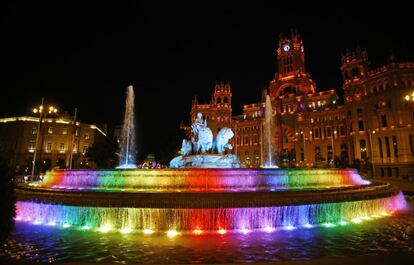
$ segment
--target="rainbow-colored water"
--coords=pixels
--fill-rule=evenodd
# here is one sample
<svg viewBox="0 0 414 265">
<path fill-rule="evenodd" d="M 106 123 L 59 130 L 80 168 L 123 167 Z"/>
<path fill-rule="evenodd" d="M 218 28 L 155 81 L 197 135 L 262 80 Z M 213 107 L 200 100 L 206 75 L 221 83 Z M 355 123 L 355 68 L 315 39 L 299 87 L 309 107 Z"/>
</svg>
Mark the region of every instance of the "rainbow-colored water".
<svg viewBox="0 0 414 265">
<path fill-rule="evenodd" d="M 317 225 L 343 225 L 351 222 L 356 223 L 373 218 L 389 215 L 396 211 L 406 209 L 405 201 L 402 193 L 392 197 L 362 201 L 284 206 L 274 207 L 240 208 L 175 209 L 130 208 L 96 207 L 81 207 L 29 202 L 17 202 L 17 219 L 45 225 L 58 225 L 64 227 L 74 226 L 85 229 L 93 229 L 103 232 L 112 230 L 129 231 L 181 231 L 223 231 L 234 230 L 238 231 L 265 230 L 271 230 L 279 228 L 293 229 L 297 227 L 307 227 Z"/>
<path fill-rule="evenodd" d="M 161 192 L 172 191 L 188 192 L 237 191 L 276 190 L 337 187 L 361 185 L 367 185 L 370 181 L 363 180 L 359 174 L 354 170 L 331 170 L 327 169 L 311 170 L 272 170 L 260 169 L 256 170 L 246 169 L 169 169 L 165 170 L 62 170 L 52 171 L 46 174 L 43 181 L 36 185 L 43 188 L 64 189 L 115 191 Z"/>
<path fill-rule="evenodd" d="M 65 171 L 61 170 L 49 172 L 41 183 L 29 187 L 30 191 L 40 192 L 31 199 L 25 198 L 17 202 L 17 220 L 52 226 L 72 227 L 103 232 L 118 231 L 122 233 L 139 232 L 150 234 L 154 232 L 164 232 L 170 236 L 189 231 L 195 234 L 210 232 L 225 233 L 229 231 L 245 233 L 255 230 L 270 232 L 276 229 L 294 229 L 300 227 L 312 227 L 320 225 L 329 227 L 356 223 L 392 214 L 407 207 L 403 195 L 397 192 L 375 193 L 379 188 L 364 179 L 354 170 L 302 170 L 190 169 L 181 170 L 119 170 L 101 171 L 79 170 Z M 158 202 L 139 203 L 142 198 L 158 191 L 167 195 L 149 198 L 169 200 L 168 203 Z M 115 207 L 112 200 L 117 199 L 116 193 L 132 200 L 125 205 Z M 322 189 L 329 192 L 323 201 L 315 199 Z M 263 204 L 263 195 L 268 195 L 271 190 L 271 204 Z M 194 196 L 199 192 L 211 192 L 206 196 Z M 84 195 L 92 195 L 94 202 L 86 200 Z M 227 191 L 232 191 L 244 196 L 233 196 Z M 72 198 L 74 188 L 80 196 Z M 70 197 L 64 200 L 54 199 L 63 197 Z M 113 191 L 109 197 L 108 190 Z M 239 205 L 235 207 L 222 205 Z M 215 198 L 220 198 L 220 204 Z M 282 189 L 285 193 L 278 193 Z"/>
</svg>

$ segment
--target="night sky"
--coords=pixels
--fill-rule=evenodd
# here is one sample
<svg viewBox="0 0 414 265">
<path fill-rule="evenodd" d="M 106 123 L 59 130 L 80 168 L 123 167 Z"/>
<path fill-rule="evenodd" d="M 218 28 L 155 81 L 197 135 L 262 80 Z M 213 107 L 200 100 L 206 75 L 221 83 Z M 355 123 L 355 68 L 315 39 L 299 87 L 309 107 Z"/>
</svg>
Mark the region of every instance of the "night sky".
<svg viewBox="0 0 414 265">
<path fill-rule="evenodd" d="M 357 8 L 357 3 L 348 2 L 315 8 L 294 4 L 285 6 L 236 2 L 229 4 L 195 1 L 184 3 L 177 1 L 168 4 L 151 1 L 146 2 L 120 3 L 114 0 L 107 4 L 76 4 L 72 1 L 54 1 L 48 4 L 35 1 L 28 3 L 15 3 L 3 5 L 1 12 L 1 64 L 0 85 L 2 93 L 0 100 L 0 117 L 25 114 L 45 96 L 46 102 L 54 103 L 63 111 L 72 112 L 77 107 L 80 120 L 86 122 L 107 123 L 110 128 L 121 123 L 124 105 L 126 87 L 131 84 L 135 87 L 139 152 L 142 156 L 151 151 L 164 159 L 181 146 L 179 125 L 181 121 L 188 123 L 192 100 L 196 94 L 200 102 L 209 102 L 216 80 L 230 81 L 233 93 L 233 114 L 241 114 L 243 104 L 257 102 L 260 98 L 262 88 L 268 85 L 277 69 L 275 50 L 277 46 L 279 33 L 289 34 L 293 27 L 300 33 L 304 41 L 307 68 L 320 90 L 335 88 L 341 91 L 340 56 L 347 48 L 353 49 L 358 45 L 367 49 L 373 67 L 386 63 L 390 47 L 400 61 L 414 61 L 414 34 L 411 7 L 393 2 L 374 10 Z"/>
</svg>

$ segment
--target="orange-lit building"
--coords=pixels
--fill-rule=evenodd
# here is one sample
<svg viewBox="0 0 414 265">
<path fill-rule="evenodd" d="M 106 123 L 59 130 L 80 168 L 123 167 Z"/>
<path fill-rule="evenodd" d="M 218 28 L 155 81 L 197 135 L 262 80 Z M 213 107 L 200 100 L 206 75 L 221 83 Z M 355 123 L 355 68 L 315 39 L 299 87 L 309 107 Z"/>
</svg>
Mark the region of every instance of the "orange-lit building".
<svg viewBox="0 0 414 265">
<path fill-rule="evenodd" d="M 265 97 L 268 92 L 272 101 L 275 124 L 273 143 L 281 165 L 303 167 L 347 166 L 359 161 L 367 166 L 373 175 L 393 177 L 414 178 L 414 63 L 400 63 L 391 55 L 388 64 L 377 69 L 370 69 L 367 52 L 358 48 L 353 52 L 346 52 L 342 57 L 342 66 L 340 67 L 343 77 L 344 103 L 340 104 L 336 89 L 323 89 L 318 92 L 316 84 L 311 78 L 305 67 L 305 51 L 302 39 L 298 34 L 292 33 L 289 37 L 281 36 L 277 50 L 278 71 L 270 82 L 269 88 L 262 91 L 262 102 L 244 105 L 243 114 L 231 118 L 231 89 L 229 84 L 217 84 L 210 104 L 199 104 L 197 100 L 193 101 L 191 115 L 193 120 L 197 111 L 202 113 L 215 134 L 219 128 L 231 126 L 235 133 L 233 151 L 243 163 L 250 167 L 259 167 L 263 161 L 262 138 L 264 119 Z"/>
</svg>

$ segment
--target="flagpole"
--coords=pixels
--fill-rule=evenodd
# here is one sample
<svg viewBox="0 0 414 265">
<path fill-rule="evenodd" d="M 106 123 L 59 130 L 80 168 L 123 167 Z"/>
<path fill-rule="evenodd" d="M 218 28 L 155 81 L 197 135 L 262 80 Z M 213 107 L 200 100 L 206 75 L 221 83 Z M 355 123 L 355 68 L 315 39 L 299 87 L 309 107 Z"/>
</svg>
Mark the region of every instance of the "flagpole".
<svg viewBox="0 0 414 265">
<path fill-rule="evenodd" d="M 73 152 L 73 146 L 75 135 L 76 126 L 77 112 L 77 108 L 75 108 L 75 112 L 73 121 L 72 132 L 72 136 L 70 146 L 70 156 L 69 165 L 69 169 L 72 169 Z"/>
</svg>

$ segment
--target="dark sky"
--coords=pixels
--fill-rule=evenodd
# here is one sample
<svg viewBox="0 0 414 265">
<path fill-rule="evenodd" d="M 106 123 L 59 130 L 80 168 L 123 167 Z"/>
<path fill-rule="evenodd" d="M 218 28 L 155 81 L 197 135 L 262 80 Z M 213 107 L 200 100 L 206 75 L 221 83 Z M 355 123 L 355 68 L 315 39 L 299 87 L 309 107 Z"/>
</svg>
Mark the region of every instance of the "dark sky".
<svg viewBox="0 0 414 265">
<path fill-rule="evenodd" d="M 359 45 L 367 50 L 374 67 L 385 63 L 391 47 L 400 61 L 414 61 L 414 34 L 411 7 L 391 2 L 374 10 L 357 7 L 358 3 L 347 2 L 323 7 L 304 6 L 290 1 L 286 6 L 272 5 L 251 1 L 245 4 L 240 1 L 229 4 L 195 1 L 183 3 L 176 1 L 157 2 L 153 1 L 136 1 L 129 3 L 122 1 L 98 1 L 110 3 L 93 4 L 56 1 L 47 4 L 40 1 L 29 1 L 25 4 L 21 3 L 6 4 L 1 11 L 1 64 L 0 85 L 2 93 L 0 100 L 0 117 L 26 113 L 45 96 L 46 101 L 56 103 L 60 109 L 72 112 L 78 106 L 80 120 L 87 122 L 104 122 L 112 126 L 121 123 L 127 84 L 132 84 L 135 89 L 140 154 L 152 152 L 163 155 L 173 148 L 178 149 L 180 144 L 178 140 L 180 121 L 188 122 L 192 98 L 197 94 L 200 101 L 209 101 L 216 80 L 228 81 L 232 84 L 234 114 L 241 114 L 242 104 L 259 101 L 262 87 L 267 86 L 277 69 L 275 52 L 280 32 L 289 33 L 292 28 L 297 29 L 304 39 L 307 69 L 317 84 L 319 90 L 334 88 L 341 90 L 341 81 L 339 69 L 341 52 L 348 48 L 352 49 Z"/>
</svg>

